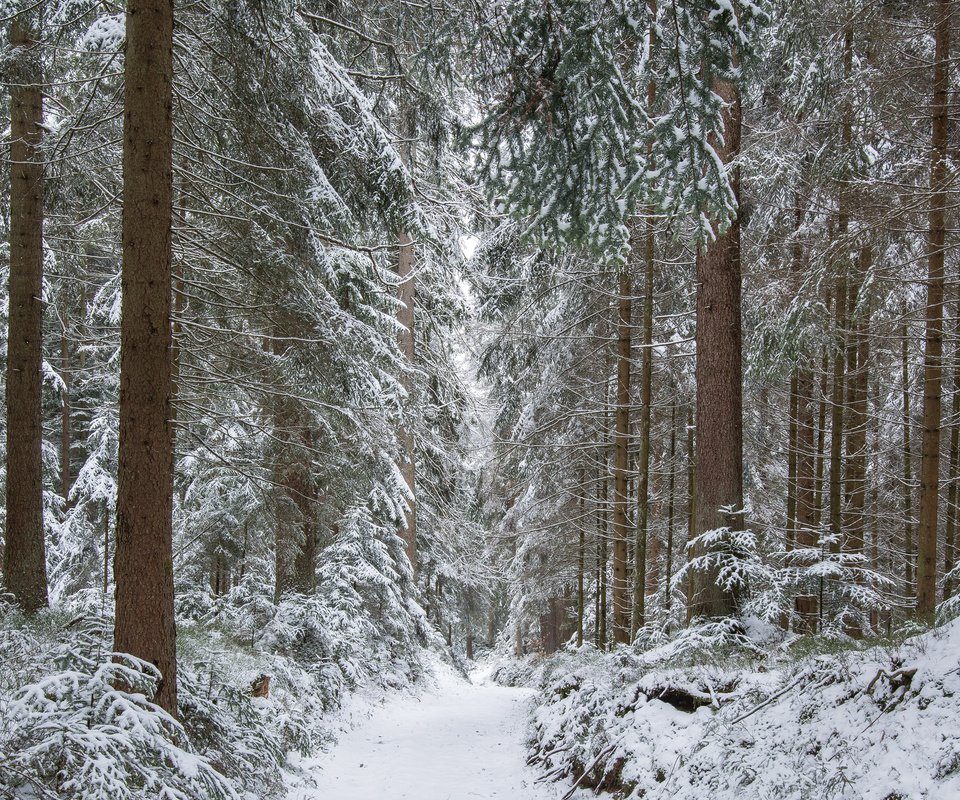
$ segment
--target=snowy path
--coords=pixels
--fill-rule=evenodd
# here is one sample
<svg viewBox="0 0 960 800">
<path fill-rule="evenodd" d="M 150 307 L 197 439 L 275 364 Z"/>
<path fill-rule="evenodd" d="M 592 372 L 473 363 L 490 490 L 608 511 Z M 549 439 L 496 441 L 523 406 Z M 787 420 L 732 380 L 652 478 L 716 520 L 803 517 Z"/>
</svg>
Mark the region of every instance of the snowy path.
<svg viewBox="0 0 960 800">
<path fill-rule="evenodd" d="M 505 800 L 558 800 L 567 787 L 535 784 L 536 774 L 526 765 L 523 738 L 527 705 L 532 691 L 485 684 L 471 685 L 452 675 L 440 673 L 436 687 L 417 697 L 404 696 L 392 699 L 353 729 L 344 733 L 332 751 L 302 765 L 311 772 L 316 787 L 294 789 L 287 800 Z"/>
</svg>

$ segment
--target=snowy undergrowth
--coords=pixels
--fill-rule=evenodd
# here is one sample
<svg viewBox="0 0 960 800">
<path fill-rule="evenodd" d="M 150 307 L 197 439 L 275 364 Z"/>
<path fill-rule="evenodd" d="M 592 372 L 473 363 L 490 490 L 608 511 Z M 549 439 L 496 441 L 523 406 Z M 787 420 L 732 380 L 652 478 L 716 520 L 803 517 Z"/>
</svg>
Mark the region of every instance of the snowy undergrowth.
<svg viewBox="0 0 960 800">
<path fill-rule="evenodd" d="M 557 656 L 543 679 L 543 700 L 534 713 L 534 753 L 549 776 L 569 779 L 628 798 L 661 798 L 725 800 L 835 798 L 873 800 L 908 800 L 960 798 L 960 626 L 960 619 L 897 644 L 867 648 L 832 646 L 800 656 L 784 652 L 764 658 L 749 646 L 710 654 L 684 637 L 641 655 L 626 651 L 604 654 L 590 648 Z"/>
<path fill-rule="evenodd" d="M 35 798 L 206 800 L 233 798 L 256 800 L 281 795 L 299 757 L 315 753 L 334 738 L 341 701 L 355 690 L 386 691 L 417 681 L 424 669 L 422 648 L 416 645 L 414 625 L 383 625 L 365 615 L 341 613 L 341 605 L 357 598 L 337 598 L 334 592 L 315 598 L 291 598 L 275 606 L 269 598 L 241 588 L 211 603 L 194 603 L 195 611 L 206 605 L 204 614 L 180 619 L 178 642 L 179 722 L 150 702 L 158 675 L 149 664 L 110 653 L 112 624 L 97 605 L 80 602 L 25 618 L 10 606 L 0 607 L 0 797 Z M 269 676 L 269 694 L 259 698 L 251 687 L 262 676 Z M 379 636 L 383 646 L 370 645 Z"/>
</svg>

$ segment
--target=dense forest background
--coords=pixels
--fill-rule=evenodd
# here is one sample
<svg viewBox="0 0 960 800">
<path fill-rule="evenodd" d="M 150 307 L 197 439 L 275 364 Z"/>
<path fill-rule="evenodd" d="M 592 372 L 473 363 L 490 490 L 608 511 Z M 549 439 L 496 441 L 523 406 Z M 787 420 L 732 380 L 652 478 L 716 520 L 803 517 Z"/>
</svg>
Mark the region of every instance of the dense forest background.
<svg viewBox="0 0 960 800">
<path fill-rule="evenodd" d="M 421 679 L 430 651 L 461 667 L 487 649 L 516 657 L 570 651 L 637 655 L 673 643 L 683 653 L 756 647 L 758 630 L 809 648 L 862 647 L 915 633 L 955 617 L 960 473 L 960 262 L 957 257 L 957 100 L 953 0 L 664 0 L 342 3 L 335 0 L 129 0 L 0 1 L 6 159 L 0 201 L 5 430 L 0 709 L 0 791 L 12 796 L 207 797 L 279 793 L 288 751 L 312 752 L 331 735 L 323 720 L 358 686 L 398 689 Z M 118 738 L 88 733 L 112 725 L 127 732 Z"/>
</svg>

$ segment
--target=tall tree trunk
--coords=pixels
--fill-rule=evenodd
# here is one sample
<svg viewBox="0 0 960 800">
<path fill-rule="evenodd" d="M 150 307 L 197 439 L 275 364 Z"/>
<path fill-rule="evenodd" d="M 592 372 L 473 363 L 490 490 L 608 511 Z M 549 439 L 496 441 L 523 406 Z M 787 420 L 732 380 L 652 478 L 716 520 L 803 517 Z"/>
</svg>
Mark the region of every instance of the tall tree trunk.
<svg viewBox="0 0 960 800">
<path fill-rule="evenodd" d="M 173 445 L 171 419 L 172 377 L 171 288 L 172 156 L 172 0 L 128 0 L 126 21 L 122 244 L 123 248 L 118 493 L 115 563 L 116 603 L 114 650 L 131 654 L 154 665 L 162 675 L 153 700 L 173 716 L 177 713 L 175 624 L 173 610 L 172 521 Z"/>
<path fill-rule="evenodd" d="M 846 361 L 848 284 L 849 259 L 846 239 L 849 227 L 848 188 L 849 175 L 845 172 L 839 182 L 836 237 L 839 253 L 837 259 L 837 274 L 834 298 L 835 336 L 833 380 L 831 402 L 831 426 L 829 492 L 830 531 L 833 538 L 829 547 L 832 553 L 840 553 L 843 537 L 842 476 L 843 472 Z M 852 22 L 848 22 L 845 29 L 843 59 L 845 79 L 848 83 L 852 72 L 854 30 Z M 845 100 L 842 113 L 842 137 L 844 154 L 849 152 L 852 140 L 852 124 L 853 110 L 850 102 Z"/>
<path fill-rule="evenodd" d="M 67 298 L 65 296 L 62 311 L 60 345 L 61 367 L 61 379 L 63 383 L 61 394 L 62 405 L 61 412 L 60 447 L 60 474 L 61 492 L 64 502 L 64 506 L 68 509 L 70 505 L 69 498 L 72 483 L 71 466 L 71 416 L 72 412 L 71 393 L 72 375 L 70 353 L 69 311 Z"/>
<path fill-rule="evenodd" d="M 814 375 L 807 359 L 803 358 L 797 370 L 797 416 L 796 515 L 796 547 L 808 551 L 818 547 L 818 534 L 816 518 L 815 432 L 813 415 L 814 399 Z M 810 587 L 804 587 L 795 599 L 795 608 L 798 618 L 797 633 L 815 633 L 818 613 L 817 595 L 812 592 Z"/>
<path fill-rule="evenodd" d="M 600 650 L 606 650 L 608 638 L 607 624 L 608 608 L 607 596 L 608 526 L 607 512 L 608 490 L 608 460 L 606 446 L 602 451 L 603 459 L 600 463 L 600 478 L 598 484 L 597 507 L 598 542 L 598 605 L 597 628 L 597 644 Z"/>
<path fill-rule="evenodd" d="M 664 606 L 669 624 L 669 619 L 672 606 L 672 591 L 671 586 L 673 571 L 674 530 L 675 518 L 676 452 L 677 433 L 676 426 L 677 399 L 675 393 L 671 402 L 670 429 L 668 495 L 666 552 L 665 557 L 665 575 Z"/>
<path fill-rule="evenodd" d="M 577 598 L 577 647 L 581 648 L 584 642 L 584 621 L 585 603 L 584 580 L 585 558 L 585 533 L 581 527 L 579 534 L 578 563 Z"/>
<path fill-rule="evenodd" d="M 407 230 L 399 233 L 397 270 L 400 306 L 397 313 L 397 321 L 403 327 L 398 335 L 400 348 L 409 369 L 401 373 L 401 383 L 409 398 L 406 407 L 409 413 L 414 407 L 413 399 L 414 391 L 412 372 L 416 357 L 415 338 L 415 321 L 416 295 L 415 266 L 416 252 L 412 237 Z M 417 565 L 417 519 L 415 435 L 408 421 L 398 433 L 403 455 L 401 473 L 407 488 L 408 495 L 402 535 L 408 559 L 415 576 Z M 411 110 L 406 109 L 402 127 L 405 138 L 401 145 L 401 154 L 407 168 L 412 171 L 416 160 L 416 128 Z"/>
<path fill-rule="evenodd" d="M 654 207 L 647 207 L 644 242 L 644 280 L 643 335 L 641 359 L 640 420 L 636 500 L 637 510 L 634 552 L 633 602 L 631 617 L 631 640 L 635 638 L 639 630 L 645 623 L 646 608 L 647 546 L 649 523 L 649 484 L 652 384 L 652 364 L 653 294 L 656 234 Z M 650 80 L 647 85 L 647 108 L 653 109 L 656 98 L 656 83 Z M 648 168 L 654 168 L 653 151 L 653 141 L 648 141 L 646 145 Z M 648 35 L 648 45 L 652 51 L 656 46 L 656 27 L 651 25 Z M 648 0 L 648 11 L 652 19 L 657 17 L 657 0 Z"/>
<path fill-rule="evenodd" d="M 829 355 L 828 348 L 824 348 L 821 365 L 819 387 L 819 397 L 817 418 L 815 464 L 814 501 L 814 526 L 819 529 L 822 525 L 823 513 L 824 481 L 826 462 L 827 393 L 829 373 Z M 829 309 L 829 296 L 827 305 Z"/>
<path fill-rule="evenodd" d="M 952 15 L 952 0 L 938 0 L 936 7 L 935 36 L 936 41 L 933 85 L 927 292 L 924 378 L 923 433 L 922 437 L 917 564 L 917 587 L 916 610 L 918 618 L 932 624 L 935 616 L 937 571 L 942 371 L 943 338 L 944 260 L 946 224 L 950 38 Z"/>
<path fill-rule="evenodd" d="M 627 485 L 629 462 L 630 413 L 630 374 L 632 339 L 632 287 L 628 268 L 625 264 L 620 268 L 618 278 L 618 300 L 616 397 L 614 443 L 614 496 L 612 510 L 613 548 L 613 580 L 612 591 L 613 613 L 613 642 L 623 644 L 630 641 L 630 605 L 627 590 Z"/>
<path fill-rule="evenodd" d="M 810 356 L 801 352 L 794 374 L 793 389 L 794 418 L 793 422 L 795 454 L 794 461 L 794 544 L 799 549 L 809 551 L 818 546 L 817 518 L 817 460 L 814 406 L 815 375 Z M 807 586 L 801 589 L 794 601 L 797 623 L 796 628 L 798 633 L 813 633 L 816 629 L 818 596 Z M 805 215 L 798 197 L 795 210 L 795 239 L 792 250 L 792 259 L 797 291 L 801 288 L 805 267 L 802 245 L 798 235 Z M 826 420 L 820 420 L 821 428 Z"/>
<path fill-rule="evenodd" d="M 692 554 L 691 543 L 696 535 L 696 462 L 694 408 L 690 406 L 687 410 L 686 427 L 687 487 L 687 546 L 686 550 L 688 563 Z M 693 616 L 693 602 L 695 583 L 692 572 L 688 569 L 686 585 L 686 624 L 690 623 Z"/>
<path fill-rule="evenodd" d="M 835 334 L 833 361 L 833 374 L 830 409 L 831 423 L 829 466 L 829 527 L 831 536 L 830 551 L 834 553 L 840 552 L 843 533 L 842 502 L 842 484 L 843 462 L 846 359 L 846 315 L 847 299 L 846 262 L 840 265 L 841 273 L 837 280 L 834 296 Z"/>
<path fill-rule="evenodd" d="M 15 50 L 15 80 L 10 92 L 10 252 L 6 400 L 7 406 L 6 521 L 4 563 L 5 586 L 24 610 L 33 611 L 48 605 L 42 505 L 42 416 L 41 412 L 43 216 L 42 112 L 41 75 L 39 57 L 33 35 L 22 18 L 15 18 L 10 25 L 10 44 Z"/>
<path fill-rule="evenodd" d="M 301 542 L 295 558 L 296 588 L 303 594 L 313 594 L 316 589 L 317 515 L 318 500 L 312 465 L 312 456 L 314 445 L 312 431 L 305 421 L 301 435 L 304 454 L 295 474 L 294 499 L 299 512 L 302 535 Z"/>
<path fill-rule="evenodd" d="M 584 640 L 585 593 L 586 543 L 586 535 L 583 527 L 587 518 L 586 505 L 587 501 L 586 492 L 586 470 L 582 470 L 579 491 L 579 505 L 580 511 L 578 519 L 578 546 L 577 601 L 577 648 L 582 647 Z"/>
<path fill-rule="evenodd" d="M 655 253 L 655 226 L 651 208 L 647 221 L 644 245 L 644 282 L 643 333 L 641 359 L 640 412 L 639 449 L 637 471 L 637 514 L 635 544 L 635 565 L 631 630 L 633 639 L 645 622 L 645 589 L 647 577 L 647 551 L 649 524 L 650 449 L 651 438 L 653 304 Z"/>
<path fill-rule="evenodd" d="M 869 327 L 869 302 L 861 313 L 857 312 L 858 299 L 864 280 L 871 268 L 872 252 L 870 246 L 863 246 L 860 253 L 859 274 L 849 293 L 848 317 L 851 321 L 851 334 L 849 338 L 847 353 L 849 428 L 846 444 L 847 471 L 845 493 L 846 508 L 844 550 L 849 553 L 863 555 L 865 546 L 865 525 L 868 407 L 869 353 L 870 334 Z M 863 635 L 859 625 L 851 622 L 846 630 L 851 636 L 858 637 Z"/>
<path fill-rule="evenodd" d="M 944 575 L 949 575 L 956 565 L 956 543 L 958 515 L 958 481 L 960 477 L 960 288 L 955 307 L 953 368 L 950 449 L 948 472 L 948 489 L 944 540 Z M 953 595 L 954 581 L 950 578 L 945 578 L 943 589 L 943 600 L 949 599 Z"/>
<path fill-rule="evenodd" d="M 740 225 L 738 215 L 724 233 L 717 235 L 697 257 L 698 289 L 696 303 L 696 351 L 697 417 L 696 455 L 697 472 L 695 509 L 697 536 L 722 528 L 738 530 L 743 526 L 742 365 Z M 731 615 L 735 611 L 736 597 L 717 584 L 718 574 L 716 567 L 697 572 L 692 614 L 709 618 Z M 717 78 L 713 89 L 725 102 L 723 143 L 715 142 L 719 156 L 726 165 L 733 162 L 739 154 L 742 113 L 739 92 L 734 84 Z M 739 202 L 739 172 L 736 166 L 732 181 L 735 195 Z M 699 545 L 695 555 L 704 556 L 712 549 Z"/>
<path fill-rule="evenodd" d="M 795 366 L 791 373 L 789 392 L 789 407 L 787 449 L 787 494 L 786 503 L 785 548 L 788 553 L 793 549 L 796 539 L 796 506 L 798 446 L 798 380 L 799 366 Z"/>
<path fill-rule="evenodd" d="M 913 473 L 911 431 L 912 426 L 909 363 L 909 354 L 908 329 L 906 319 L 906 309 L 904 309 L 904 318 L 901 328 L 901 382 L 903 413 L 903 499 L 905 520 L 904 527 L 903 555 L 904 581 L 904 595 L 908 600 L 915 597 L 913 541 Z"/>
</svg>

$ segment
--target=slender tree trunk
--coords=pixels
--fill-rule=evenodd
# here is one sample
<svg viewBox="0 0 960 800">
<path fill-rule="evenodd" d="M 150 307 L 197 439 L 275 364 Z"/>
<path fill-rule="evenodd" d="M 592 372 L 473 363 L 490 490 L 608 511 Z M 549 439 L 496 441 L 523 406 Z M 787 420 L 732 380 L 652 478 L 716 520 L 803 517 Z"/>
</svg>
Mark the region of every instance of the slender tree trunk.
<svg viewBox="0 0 960 800">
<path fill-rule="evenodd" d="M 813 412 L 814 402 L 814 373 L 805 358 L 797 369 L 797 477 L 796 500 L 796 546 L 802 550 L 810 551 L 818 546 L 818 532 L 816 518 L 816 483 L 815 464 L 817 460 Z M 818 612 L 818 596 L 811 591 L 812 587 L 804 587 L 795 599 L 795 609 L 798 617 L 797 632 L 807 634 L 816 632 Z"/>
<path fill-rule="evenodd" d="M 605 447 L 603 453 L 604 457 L 600 464 L 600 479 L 598 485 L 597 515 L 599 556 L 598 561 L 598 577 L 599 611 L 597 625 L 598 648 L 606 651 L 608 639 L 607 623 L 608 609 L 607 591 L 608 529 L 607 509 L 608 493 L 608 459 Z"/>
<path fill-rule="evenodd" d="M 945 575 L 949 575 L 956 565 L 956 544 L 958 509 L 958 479 L 960 479 L 960 291 L 959 289 L 955 307 L 952 400 L 950 438 L 950 451 L 948 471 L 948 487 L 945 528 L 944 565 Z M 949 578 L 945 578 L 943 589 L 943 599 L 947 600 L 953 595 L 954 581 Z"/>
<path fill-rule="evenodd" d="M 829 468 L 829 517 L 830 533 L 833 538 L 830 545 L 830 552 L 840 553 L 843 531 L 842 506 L 842 486 L 844 431 L 844 418 L 846 363 L 846 314 L 847 298 L 846 263 L 840 266 L 841 273 L 837 280 L 834 297 L 835 333 L 831 398 L 831 426 Z M 845 231 L 845 226 L 841 225 L 840 229 Z"/>
<path fill-rule="evenodd" d="M 738 217 L 732 221 L 728 229 L 711 241 L 697 259 L 698 287 L 696 305 L 696 347 L 697 421 L 696 454 L 697 473 L 695 510 L 697 536 L 723 528 L 740 531 L 743 524 L 742 369 L 740 226 Z M 697 572 L 693 608 L 694 616 L 711 618 L 731 615 L 735 612 L 736 598 L 717 583 L 717 568 Z M 716 143 L 719 156 L 724 163 L 731 163 L 739 154 L 742 113 L 739 92 L 734 84 L 717 79 L 713 90 L 725 101 L 723 144 Z M 739 171 L 736 167 L 732 180 L 735 195 L 739 201 Z M 712 548 L 697 546 L 697 556 L 706 555 Z"/>
<path fill-rule="evenodd" d="M 647 546 L 649 526 L 649 491 L 650 439 L 651 435 L 653 302 L 656 232 L 654 207 L 648 207 L 645 227 L 644 246 L 644 280 L 643 335 L 641 359 L 640 420 L 636 502 L 637 506 L 636 528 L 634 542 L 634 563 L 633 600 L 631 618 L 631 640 L 635 638 L 639 630 L 645 623 L 646 610 Z M 656 83 L 650 80 L 647 86 L 647 107 L 653 109 L 656 98 Z M 652 141 L 648 141 L 646 147 L 649 169 L 654 167 Z M 652 51 L 656 46 L 656 29 L 650 26 L 648 43 Z M 657 7 L 656 0 L 648 0 L 648 9 L 652 19 L 656 17 Z"/>
<path fill-rule="evenodd" d="M 60 472 L 61 494 L 64 500 L 64 507 L 68 510 L 70 505 L 69 498 L 72 483 L 71 468 L 71 416 L 72 412 L 71 393 L 72 375 L 70 353 L 69 312 L 67 299 L 65 297 L 62 313 L 60 345 L 61 367 L 61 379 L 64 385 L 61 393 L 62 407 L 61 411 L 60 450 Z"/>
<path fill-rule="evenodd" d="M 577 648 L 583 647 L 584 639 L 585 593 L 586 545 L 586 535 L 583 527 L 587 518 L 586 506 L 587 502 L 586 491 L 586 470 L 583 470 L 580 477 L 579 499 L 578 538 L 577 606 Z"/>
<path fill-rule="evenodd" d="M 815 376 L 810 357 L 802 352 L 798 357 L 792 383 L 793 416 L 792 420 L 794 455 L 793 462 L 794 482 L 792 539 L 796 547 L 806 552 L 817 547 L 818 539 L 816 514 L 817 510 L 817 461 L 814 405 Z M 812 633 L 816 631 L 817 609 L 817 595 L 812 592 L 810 587 L 803 587 L 793 602 L 797 618 L 796 630 L 800 633 Z M 801 289 L 805 268 L 802 245 L 799 235 L 805 213 L 798 196 L 795 206 L 794 242 L 792 248 L 792 265 L 797 293 Z M 826 420 L 821 420 L 821 428 Z"/>
<path fill-rule="evenodd" d="M 686 428 L 687 486 L 687 557 L 688 563 L 691 555 L 691 543 L 696 535 L 696 463 L 694 411 L 692 406 L 687 409 Z M 693 603 L 695 584 L 692 572 L 688 569 L 686 585 L 686 622 L 688 626 L 693 617 Z"/>
<path fill-rule="evenodd" d="M 128 0 L 126 21 L 122 244 L 123 249 L 119 450 L 116 550 L 114 566 L 116 589 L 115 651 L 134 655 L 154 665 L 162 675 L 153 700 L 172 715 L 177 715 L 175 622 L 173 612 L 172 511 L 173 443 L 171 420 L 172 377 L 171 348 L 172 96 L 173 0 Z"/>
<path fill-rule="evenodd" d="M 904 310 L 904 320 L 901 327 L 901 375 L 903 406 L 903 497 L 905 520 L 903 550 L 904 564 L 904 595 L 908 600 L 915 598 L 913 540 L 913 481 L 911 431 L 912 427 L 909 364 L 908 328 L 906 321 L 906 310 Z"/>
<path fill-rule="evenodd" d="M 414 389 L 412 373 L 416 355 L 415 336 L 416 283 L 415 278 L 416 255 L 415 246 L 409 231 L 399 233 L 397 270 L 400 306 L 396 317 L 402 328 L 398 335 L 400 348 L 410 370 L 401 373 L 401 382 L 408 396 L 407 410 L 412 413 Z M 401 471 L 408 493 L 402 536 L 411 568 L 416 576 L 417 564 L 417 520 L 415 435 L 408 421 L 400 430 L 399 437 L 403 456 Z M 407 108 L 403 126 L 405 140 L 401 145 L 401 154 L 408 169 L 412 170 L 416 160 L 416 132 L 411 111 Z"/>
<path fill-rule="evenodd" d="M 296 586 L 299 591 L 305 594 L 313 594 L 316 589 L 317 517 L 318 496 L 314 479 L 312 456 L 314 445 L 312 432 L 305 421 L 301 435 L 305 452 L 295 474 L 294 499 L 299 512 L 302 534 L 302 540 L 295 559 Z"/>
<path fill-rule="evenodd" d="M 829 370 L 829 354 L 824 347 L 820 374 L 816 437 L 814 500 L 814 524 L 817 529 L 821 529 L 823 518 L 824 479 L 826 464 L 827 393 Z"/>
<path fill-rule="evenodd" d="M 16 79 L 10 94 L 10 252 L 6 397 L 7 410 L 6 517 L 4 571 L 6 587 L 23 609 L 33 611 L 48 605 L 42 505 L 42 420 L 41 411 L 43 216 L 43 169 L 41 147 L 43 115 L 39 58 L 34 38 L 22 19 L 14 19 L 10 26 L 10 44 L 15 50 Z"/>
<path fill-rule="evenodd" d="M 797 484 L 798 438 L 798 379 L 799 367 L 795 366 L 792 372 L 789 390 L 789 408 L 787 458 L 786 534 L 785 548 L 788 553 L 793 549 L 796 540 Z"/>
<path fill-rule="evenodd" d="M 578 565 L 577 596 L 577 647 L 581 648 L 584 642 L 584 621 L 585 603 L 584 580 L 585 558 L 585 534 L 582 528 L 579 532 Z"/>
<path fill-rule="evenodd" d="M 876 478 L 881 468 L 882 451 L 881 432 L 882 421 L 879 414 L 873 414 L 870 420 L 869 448 L 871 463 L 871 472 L 874 477 L 870 487 L 868 514 L 870 537 L 870 568 L 875 572 L 880 572 L 880 531 L 881 527 L 880 512 L 880 481 Z M 881 394 L 879 382 L 874 374 L 871 392 L 874 409 L 879 407 Z M 875 634 L 879 632 L 880 620 L 880 610 L 875 608 L 870 611 L 870 628 Z"/>
<path fill-rule="evenodd" d="M 924 375 L 923 433 L 921 454 L 916 611 L 918 618 L 932 624 L 935 616 L 937 569 L 942 377 L 944 284 L 945 280 L 944 259 L 946 232 L 947 179 L 950 39 L 952 16 L 952 0 L 938 0 L 936 7 L 935 60 L 933 83 L 927 294 Z"/>
<path fill-rule="evenodd" d="M 630 607 L 627 590 L 627 476 L 629 463 L 630 409 L 630 374 L 632 339 L 632 289 L 629 271 L 625 265 L 618 272 L 618 301 L 616 397 L 614 441 L 614 497 L 612 511 L 613 545 L 613 581 L 612 590 L 613 612 L 613 643 L 623 644 L 630 641 Z"/>
<path fill-rule="evenodd" d="M 849 259 L 846 241 L 849 227 L 848 192 L 848 175 L 844 173 L 839 186 L 836 237 L 839 247 L 834 303 L 835 329 L 834 363 L 831 403 L 831 426 L 829 492 L 830 531 L 833 538 L 829 547 L 832 553 L 840 553 L 843 537 L 842 477 L 843 471 L 846 360 L 848 284 Z M 849 81 L 852 71 L 854 25 L 848 21 L 845 31 L 843 58 L 845 79 Z M 842 137 L 844 154 L 849 152 L 852 140 L 852 106 L 846 101 L 843 108 Z"/>
<path fill-rule="evenodd" d="M 632 639 L 645 623 L 645 588 L 648 569 L 647 554 L 649 527 L 650 459 L 651 434 L 653 306 L 655 251 L 655 226 L 651 210 L 648 218 L 644 247 L 644 281 L 643 334 L 641 360 L 640 412 L 639 450 L 637 472 L 637 517 L 635 543 L 634 599 L 631 622 Z"/>
<path fill-rule="evenodd" d="M 664 606 L 669 625 L 669 619 L 672 608 L 672 596 L 671 585 L 673 573 L 674 526 L 675 522 L 676 446 L 677 439 L 676 422 L 677 402 L 675 394 L 671 402 L 669 459 L 668 494 L 667 529 L 665 564 L 665 575 Z"/>
<path fill-rule="evenodd" d="M 847 353 L 849 428 L 846 444 L 847 469 L 845 495 L 846 505 L 844 551 L 862 556 L 865 548 L 865 522 L 868 412 L 869 346 L 870 338 L 869 323 L 870 311 L 868 302 L 864 311 L 857 314 L 858 299 L 864 279 L 871 269 L 872 252 L 870 246 L 863 246 L 860 254 L 859 275 L 849 294 L 848 318 L 852 321 Z M 851 622 L 847 629 L 848 634 L 854 637 L 862 636 L 860 625 Z"/>
<path fill-rule="evenodd" d="M 279 603 L 283 596 L 295 589 L 297 581 L 296 561 L 300 547 L 296 501 L 297 483 L 294 478 L 294 473 L 297 468 L 294 464 L 292 434 L 294 419 L 293 400 L 283 396 L 275 396 L 272 401 L 272 440 L 270 448 L 272 459 L 271 467 L 274 538 L 274 602 Z M 270 342 L 274 357 L 279 365 L 286 351 L 287 331 L 280 322 L 275 321 Z"/>
</svg>

